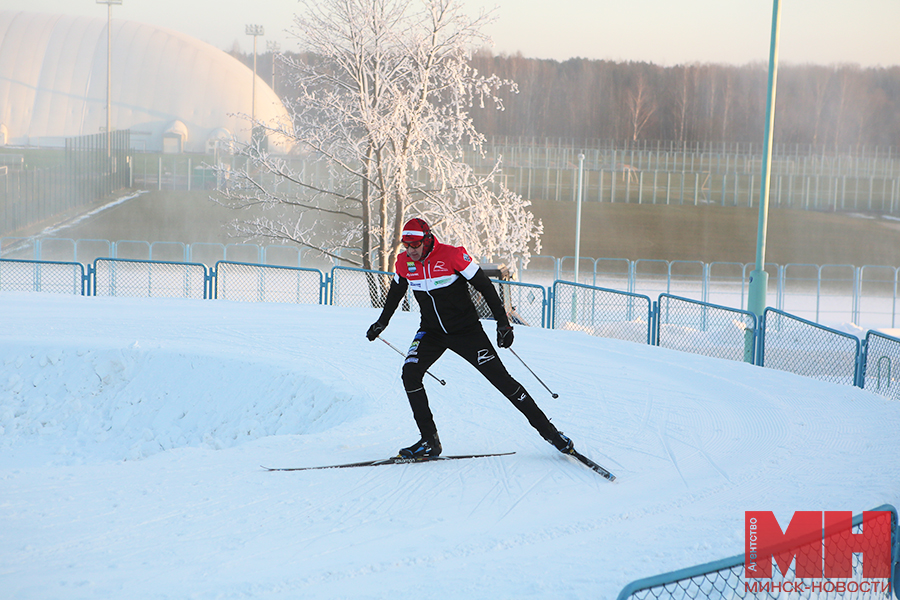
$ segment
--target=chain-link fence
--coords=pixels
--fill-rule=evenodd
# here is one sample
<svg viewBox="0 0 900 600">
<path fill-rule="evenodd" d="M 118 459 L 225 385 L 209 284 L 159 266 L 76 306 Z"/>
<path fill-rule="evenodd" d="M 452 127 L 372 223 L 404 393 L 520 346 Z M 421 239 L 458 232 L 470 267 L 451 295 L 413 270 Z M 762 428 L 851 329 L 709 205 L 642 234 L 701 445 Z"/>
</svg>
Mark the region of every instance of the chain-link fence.
<svg viewBox="0 0 900 600">
<path fill-rule="evenodd" d="M 491 280 L 497 291 L 509 320 L 513 325 L 536 326 L 544 327 L 545 323 L 546 291 L 543 287 L 538 285 L 496 280 Z M 469 292 L 479 317 L 483 319 L 494 319 L 494 316 L 482 294 L 476 290 L 473 286 L 469 285 Z"/>
<path fill-rule="evenodd" d="M 778 565 L 771 568 L 771 578 L 747 577 L 744 554 L 632 582 L 621 591 L 616 600 L 684 600 L 689 599 L 732 600 L 737 598 L 782 600 L 788 598 L 824 600 L 864 599 L 869 600 L 891 600 L 898 570 L 897 553 L 898 539 L 897 510 L 889 504 L 852 518 L 852 539 L 846 525 L 820 529 L 803 539 L 775 548 Z M 801 573 L 815 566 L 817 560 L 819 573 L 833 576 L 816 578 L 797 576 L 797 565 L 801 564 Z M 871 569 L 874 563 L 882 564 L 888 562 L 888 576 L 871 577 Z M 830 550 L 830 555 L 845 558 L 832 564 L 826 560 L 823 567 L 823 545 Z M 833 568 L 849 566 L 852 571 L 837 578 Z M 772 562 L 772 555 L 764 552 L 756 560 Z"/>
<path fill-rule="evenodd" d="M 855 385 L 857 381 L 857 369 L 860 352 L 860 340 L 855 336 L 833 329 L 825 327 L 778 310 L 769 308 L 765 310 L 762 334 L 762 354 L 759 364 L 765 367 L 787 371 L 801 375 L 840 384 Z"/>
<path fill-rule="evenodd" d="M 0 291 L 27 291 L 64 294 L 84 295 L 86 280 L 84 267 L 80 263 L 66 262 L 49 262 L 9 259 L 0 259 Z"/>
<path fill-rule="evenodd" d="M 664 294 L 659 297 L 657 327 L 657 346 L 713 357 L 739 361 L 754 362 L 756 335 L 756 317 L 753 313 L 704 303 L 689 299 Z"/>
<path fill-rule="evenodd" d="M 646 295 L 654 298 L 663 293 L 746 310 L 750 274 L 755 264 L 688 261 L 636 260 L 580 257 L 578 282 L 574 277 L 574 257 L 531 256 L 527 269 L 518 268 L 520 281 L 549 288 L 557 280 Z M 852 322 L 867 329 L 894 328 L 900 317 L 900 268 L 889 266 L 812 265 L 767 263 L 766 270 L 769 274 L 768 298 L 772 307 L 826 325 L 842 322 Z M 242 243 L 195 243 L 93 240 L 88 239 L 0 237 L 0 256 L 10 258 L 90 263 L 97 258 L 121 258 L 203 263 L 211 270 L 217 261 L 313 268 L 328 273 L 335 265 L 334 260 L 311 250 L 282 245 L 265 246 Z M 505 279 L 489 272 L 490 263 L 481 265 L 493 279 Z"/>
<path fill-rule="evenodd" d="M 394 273 L 344 267 L 332 268 L 330 304 L 337 306 L 347 306 L 383 308 Z M 504 281 L 492 280 L 495 287 L 513 324 L 544 327 L 546 322 L 545 314 L 547 305 L 546 290 L 540 285 Z M 490 309 L 480 293 L 470 286 L 470 293 L 480 318 L 493 318 Z M 399 310 L 415 312 L 419 312 L 419 307 L 410 288 L 401 303 Z"/>
<path fill-rule="evenodd" d="M 546 288 L 539 285 L 506 281 L 492 280 L 497 289 L 512 324 L 539 327 L 545 327 L 548 303 Z"/>
<path fill-rule="evenodd" d="M 93 296 L 139 297 L 167 297 L 205 299 L 209 297 L 207 291 L 207 271 L 205 265 L 194 263 L 183 263 L 119 259 L 96 259 L 94 263 L 94 282 Z"/>
<path fill-rule="evenodd" d="M 856 385 L 890 398 L 900 398 L 900 339 L 869 331 L 865 353 L 857 337 L 769 307 L 759 324 L 751 312 L 661 293 L 657 304 L 649 296 L 557 280 L 551 290 L 536 284 L 493 280 L 512 324 L 583 331 L 592 335 L 648 344 L 702 355 L 749 362 L 839 384 Z M 317 269 L 219 260 L 213 269 L 198 263 L 99 257 L 85 269 L 81 263 L 12 259 L 0 259 L 0 291 L 27 291 L 104 296 L 214 298 L 238 301 L 291 303 L 383 308 L 393 273 L 334 266 L 330 278 Z M 480 318 L 493 318 L 488 306 L 473 287 L 473 298 Z M 398 308 L 403 311 L 420 312 L 410 289 Z"/>
<path fill-rule="evenodd" d="M 866 340 L 865 360 L 862 373 L 862 387 L 867 390 L 886 397 L 896 399 L 900 398 L 900 339 L 869 330 Z"/>
<path fill-rule="evenodd" d="M 583 331 L 595 336 L 612 338 L 646 344 L 650 344 L 651 300 L 646 296 L 568 282 L 556 281 L 553 286 L 552 328 Z"/>
<path fill-rule="evenodd" d="M 256 264 L 225 261 L 220 261 L 215 264 L 214 289 L 214 298 L 226 300 L 250 302 L 267 302 L 309 304 L 321 304 L 323 299 L 323 277 L 321 272 L 315 269 L 292 267 L 268 266 Z"/>
<path fill-rule="evenodd" d="M 331 272 L 331 292 L 330 303 L 335 306 L 383 308 L 392 277 L 394 273 L 345 267 L 334 267 Z M 408 288 L 406 297 L 400 303 L 399 310 L 406 311 L 418 312 L 419 308 L 412 296 L 412 291 Z"/>
</svg>

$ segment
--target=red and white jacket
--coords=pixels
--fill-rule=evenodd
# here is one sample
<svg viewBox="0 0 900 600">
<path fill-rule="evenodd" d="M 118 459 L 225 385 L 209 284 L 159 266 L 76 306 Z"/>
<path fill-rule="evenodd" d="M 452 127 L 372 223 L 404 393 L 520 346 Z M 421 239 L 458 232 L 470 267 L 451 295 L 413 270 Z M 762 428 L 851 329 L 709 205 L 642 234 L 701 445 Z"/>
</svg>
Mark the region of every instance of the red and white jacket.
<svg viewBox="0 0 900 600">
<path fill-rule="evenodd" d="M 509 322 L 498 294 L 488 277 L 462 246 L 458 247 L 440 243 L 435 239 L 433 249 L 420 261 L 413 261 L 405 251 L 399 255 L 396 262 L 396 270 L 380 321 L 386 325 L 408 289 L 412 289 L 421 311 L 421 329 L 437 331 L 449 334 L 458 333 L 479 325 L 479 318 L 468 289 L 467 281 L 482 294 L 499 325 L 509 326 Z"/>
</svg>

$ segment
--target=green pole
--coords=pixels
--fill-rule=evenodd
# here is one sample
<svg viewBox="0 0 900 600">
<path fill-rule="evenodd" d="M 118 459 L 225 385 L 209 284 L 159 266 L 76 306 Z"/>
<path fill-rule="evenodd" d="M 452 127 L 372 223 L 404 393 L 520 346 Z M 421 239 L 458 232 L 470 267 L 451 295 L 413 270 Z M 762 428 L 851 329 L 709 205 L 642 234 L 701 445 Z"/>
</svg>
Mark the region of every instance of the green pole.
<svg viewBox="0 0 900 600">
<path fill-rule="evenodd" d="M 748 309 L 756 315 L 758 319 L 762 317 L 767 305 L 766 297 L 768 278 L 765 268 L 765 251 L 770 182 L 769 165 L 771 158 L 773 144 L 774 114 L 776 92 L 780 15 L 780 7 L 779 0 L 773 0 L 773 9 L 769 59 L 766 116 L 764 136 L 764 150 L 762 164 L 762 177 L 760 193 L 759 213 L 755 269 L 751 272 L 748 299 Z M 745 338 L 745 361 L 753 362 L 753 339 L 752 332 L 747 332 Z"/>
</svg>

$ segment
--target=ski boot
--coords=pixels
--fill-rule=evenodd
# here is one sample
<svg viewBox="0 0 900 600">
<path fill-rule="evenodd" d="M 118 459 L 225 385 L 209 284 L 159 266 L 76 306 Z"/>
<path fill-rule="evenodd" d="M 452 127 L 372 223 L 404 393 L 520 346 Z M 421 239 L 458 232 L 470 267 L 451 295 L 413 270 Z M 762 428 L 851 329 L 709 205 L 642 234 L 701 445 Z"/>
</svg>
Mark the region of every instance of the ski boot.
<svg viewBox="0 0 900 600">
<path fill-rule="evenodd" d="M 556 449 L 565 454 L 572 454 L 574 451 L 574 445 L 572 440 L 557 430 L 555 433 L 546 438 L 548 442 L 552 444 Z"/>
<path fill-rule="evenodd" d="M 399 456 L 405 458 L 438 457 L 442 451 L 442 447 L 437 432 L 429 436 L 424 436 L 417 442 L 409 447 L 403 448 L 399 451 Z"/>
</svg>

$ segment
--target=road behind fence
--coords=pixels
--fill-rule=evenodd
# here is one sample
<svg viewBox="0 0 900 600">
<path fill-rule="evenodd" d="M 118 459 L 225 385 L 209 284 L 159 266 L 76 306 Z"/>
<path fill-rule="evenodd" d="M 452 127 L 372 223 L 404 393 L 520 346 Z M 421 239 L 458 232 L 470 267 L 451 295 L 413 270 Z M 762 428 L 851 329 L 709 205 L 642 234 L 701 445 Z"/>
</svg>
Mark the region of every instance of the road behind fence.
<svg viewBox="0 0 900 600">
<path fill-rule="evenodd" d="M 25 168 L 6 165 L 0 168 L 0 232 L 11 232 L 20 230 L 89 204 L 117 190 L 129 187 L 130 165 L 129 160 L 130 130 L 112 132 L 109 137 L 110 146 L 107 150 L 107 137 L 104 133 L 67 138 L 61 164 L 43 168 Z"/>
</svg>

